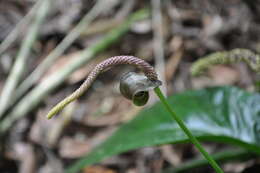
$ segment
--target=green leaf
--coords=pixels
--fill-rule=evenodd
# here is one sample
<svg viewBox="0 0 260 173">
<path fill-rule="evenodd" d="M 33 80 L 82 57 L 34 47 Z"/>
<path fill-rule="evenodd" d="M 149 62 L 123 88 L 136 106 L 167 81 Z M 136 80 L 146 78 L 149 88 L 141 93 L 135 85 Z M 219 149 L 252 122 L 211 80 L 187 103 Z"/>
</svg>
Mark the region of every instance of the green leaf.
<svg viewBox="0 0 260 173">
<path fill-rule="evenodd" d="M 260 154 L 260 95 L 255 93 L 249 93 L 237 88 L 231 87 L 219 87 L 217 88 L 212 88 L 195 91 L 189 91 L 169 97 L 168 100 L 177 114 L 184 120 L 186 124 L 195 136 L 201 140 L 223 142 L 237 145 Z M 172 143 L 179 143 L 188 142 L 187 137 L 173 120 L 161 103 L 157 103 L 152 107 L 143 111 L 132 121 L 124 125 L 108 139 L 94 150 L 87 156 L 79 161 L 66 171 L 70 173 L 79 171 L 82 168 L 88 165 L 95 163 L 108 157 L 114 155 L 130 150 L 146 146 L 151 146 Z"/>
</svg>

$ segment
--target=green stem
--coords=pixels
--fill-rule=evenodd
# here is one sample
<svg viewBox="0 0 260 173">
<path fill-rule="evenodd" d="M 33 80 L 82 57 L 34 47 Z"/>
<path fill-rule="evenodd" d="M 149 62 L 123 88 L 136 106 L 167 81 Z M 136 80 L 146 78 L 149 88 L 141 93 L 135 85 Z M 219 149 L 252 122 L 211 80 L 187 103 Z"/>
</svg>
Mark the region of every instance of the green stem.
<svg viewBox="0 0 260 173">
<path fill-rule="evenodd" d="M 240 160 L 238 161 L 243 161 L 251 159 L 255 157 L 258 157 L 253 153 L 249 152 L 248 150 L 242 149 L 227 149 L 229 150 L 222 151 L 211 155 L 214 159 L 215 160 L 219 162 L 235 161 Z M 196 168 L 202 167 L 207 165 L 208 163 L 208 161 L 202 158 L 200 159 L 196 159 L 188 161 L 182 164 L 181 166 L 167 169 L 168 170 L 163 171 L 163 173 L 177 173 L 182 172 Z"/>
<path fill-rule="evenodd" d="M 256 90 L 255 88 L 256 92 L 260 93 L 258 92 L 260 92 L 260 81 L 256 81 L 255 84 L 255 86 Z"/>
<path fill-rule="evenodd" d="M 172 109 L 171 107 L 162 93 L 159 87 L 156 87 L 154 90 L 155 94 L 156 93 L 160 100 L 176 122 L 177 122 L 180 127 L 184 132 L 190 140 L 192 142 L 208 161 L 215 170 L 218 173 L 224 173 L 223 171 L 218 165 L 215 161 L 203 147 L 199 142 L 192 134 L 189 129 L 188 129 L 184 123 L 181 118 L 178 117 Z"/>
</svg>

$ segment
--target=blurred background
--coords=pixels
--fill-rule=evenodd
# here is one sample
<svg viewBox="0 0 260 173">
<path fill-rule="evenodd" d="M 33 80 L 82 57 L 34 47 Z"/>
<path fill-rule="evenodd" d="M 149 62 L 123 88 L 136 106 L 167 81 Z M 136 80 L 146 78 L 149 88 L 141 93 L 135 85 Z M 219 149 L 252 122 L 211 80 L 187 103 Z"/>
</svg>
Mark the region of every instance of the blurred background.
<svg viewBox="0 0 260 173">
<path fill-rule="evenodd" d="M 109 57 L 119 55 L 132 55 L 142 58 L 155 66 L 160 78 L 164 84 L 162 88 L 166 95 L 191 90 L 215 86 L 234 85 L 249 91 L 254 91 L 254 82 L 256 75 L 245 64 L 241 63 L 230 65 L 217 65 L 209 69 L 205 74 L 195 77 L 191 76 L 190 69 L 192 63 L 204 56 L 217 51 L 230 50 L 237 48 L 245 48 L 260 53 L 260 1 L 240 0 L 166 0 L 162 1 L 156 0 L 94 0 L 43 0 L 39 1 L 29 0 L 0 0 L 0 88 L 1 94 L 0 105 L 0 173 L 35 173 L 57 173 L 64 172 L 64 168 L 71 164 L 76 160 L 84 156 L 113 133 L 116 129 L 136 116 L 144 108 L 135 106 L 120 95 L 118 88 L 118 81 L 123 73 L 137 69 L 127 66 L 119 66 L 100 75 L 88 92 L 61 112 L 57 118 L 48 120 L 44 117 L 54 105 L 78 88 L 96 64 Z M 186 161 L 200 155 L 196 149 L 190 144 L 168 145 L 141 148 L 111 157 L 93 166 L 86 166 L 81 172 L 88 173 L 159 173 L 182 164 Z M 242 162 L 226 163 L 222 165 L 224 171 L 238 173 L 248 171 L 259 172 L 259 157 Z M 226 146 L 223 144 L 207 142 L 203 144 L 208 151 L 217 151 Z M 208 166 L 185 172 L 214 172 Z M 158 100 L 152 95 L 146 108 L 150 106 Z"/>
</svg>

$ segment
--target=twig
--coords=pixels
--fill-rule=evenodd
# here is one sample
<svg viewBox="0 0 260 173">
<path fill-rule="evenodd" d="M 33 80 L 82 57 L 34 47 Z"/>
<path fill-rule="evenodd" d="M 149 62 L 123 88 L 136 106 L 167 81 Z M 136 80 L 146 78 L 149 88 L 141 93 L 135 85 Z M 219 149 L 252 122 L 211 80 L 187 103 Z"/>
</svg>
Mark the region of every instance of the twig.
<svg viewBox="0 0 260 173">
<path fill-rule="evenodd" d="M 40 77 L 44 74 L 51 64 L 62 55 L 67 48 L 73 43 L 88 26 L 101 12 L 104 12 L 104 7 L 105 5 L 107 9 L 109 9 L 115 4 L 108 1 L 111 3 L 108 3 L 102 0 L 99 0 L 95 5 L 82 19 L 72 30 L 62 41 L 44 60 L 22 83 L 18 88 L 16 92 L 12 101 L 13 102 L 14 102 L 22 96 L 34 83 L 38 81 Z"/>
<path fill-rule="evenodd" d="M 5 39 L 0 45 L 0 57 L 6 49 L 13 43 L 19 33 L 21 28 L 29 23 L 29 22 L 39 7 L 43 2 L 45 0 L 38 0 L 31 9 L 16 26 L 8 35 Z"/>
<path fill-rule="evenodd" d="M 121 20 L 128 16 L 129 14 L 132 10 L 133 9 L 136 2 L 137 1 L 121 1 L 123 2 L 122 6 L 115 16 L 115 20 Z"/>
<path fill-rule="evenodd" d="M 84 50 L 81 54 L 73 63 L 69 64 L 59 71 L 52 75 L 42 82 L 35 88 L 25 96 L 0 124 L 0 133 L 5 133 L 13 123 L 18 119 L 22 117 L 27 115 L 32 110 L 51 92 L 67 79 L 74 71 L 78 69 L 84 65 L 92 58 L 97 54 L 101 52 L 109 46 L 120 39 L 120 37 L 124 35 L 129 29 L 132 23 L 139 20 L 146 18 L 148 16 L 148 12 L 145 10 L 140 10 L 132 15 L 127 21 L 117 28 L 108 33 L 101 41 L 88 48 Z"/>
<path fill-rule="evenodd" d="M 11 96 L 12 96 L 23 73 L 26 68 L 26 62 L 29 56 L 30 50 L 37 37 L 38 32 L 40 27 L 43 22 L 49 8 L 49 0 L 45 0 L 41 5 L 33 23 L 30 28 L 24 40 L 23 41 L 17 57 L 16 60 L 8 77 L 5 85 L 2 91 L 2 93 L 0 99 L 0 117 L 2 117 L 8 106 L 10 102 Z"/>
<path fill-rule="evenodd" d="M 166 80 L 171 80 L 174 75 L 176 72 L 179 64 L 183 56 L 184 52 L 184 47 L 182 38 L 177 36 L 178 37 L 174 37 L 171 42 L 173 44 L 170 44 L 170 49 L 172 50 L 171 55 L 168 60 L 166 64 Z"/>
<path fill-rule="evenodd" d="M 153 32 L 154 36 L 153 43 L 153 47 L 155 59 L 155 67 L 158 73 L 158 75 L 161 81 L 166 84 L 165 69 L 164 50 L 163 27 L 162 29 L 163 24 L 162 22 L 161 5 L 161 1 L 159 0 L 151 0 L 152 6 L 152 14 Z M 167 85 L 163 85 L 162 88 L 164 94 L 166 94 L 167 93 L 166 86 Z"/>
</svg>

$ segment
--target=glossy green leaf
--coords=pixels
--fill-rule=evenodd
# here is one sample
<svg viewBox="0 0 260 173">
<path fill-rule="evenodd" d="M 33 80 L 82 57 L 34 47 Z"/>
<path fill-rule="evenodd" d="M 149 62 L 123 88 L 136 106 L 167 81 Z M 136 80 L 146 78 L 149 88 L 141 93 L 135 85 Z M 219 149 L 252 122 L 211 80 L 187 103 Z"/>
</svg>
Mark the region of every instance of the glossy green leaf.
<svg viewBox="0 0 260 173">
<path fill-rule="evenodd" d="M 249 93 L 237 88 L 229 87 L 220 87 L 194 91 L 189 91 L 169 97 L 168 100 L 177 114 L 182 118 L 195 136 L 201 140 L 222 142 L 237 145 L 260 154 L 260 95 L 255 93 Z M 147 146 L 151 146 L 172 143 L 178 143 L 187 142 L 188 139 L 171 117 L 160 102 L 152 107 L 143 111 L 132 121 L 124 125 L 107 140 L 93 151 L 87 156 L 79 161 L 66 171 L 69 172 L 76 172 L 80 169 L 86 166 L 97 162 L 103 159 L 129 150 Z"/>
</svg>

